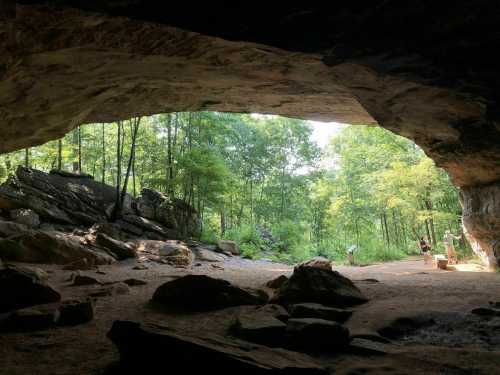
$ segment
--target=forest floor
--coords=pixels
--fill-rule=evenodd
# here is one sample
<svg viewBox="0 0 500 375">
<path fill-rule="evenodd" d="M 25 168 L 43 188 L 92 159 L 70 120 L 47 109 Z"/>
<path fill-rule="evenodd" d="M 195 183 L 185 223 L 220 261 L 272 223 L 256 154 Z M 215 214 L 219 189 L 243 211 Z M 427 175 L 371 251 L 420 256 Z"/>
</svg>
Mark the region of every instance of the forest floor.
<svg viewBox="0 0 500 375">
<path fill-rule="evenodd" d="M 489 301 L 500 301 L 500 274 L 485 272 L 478 265 L 460 265 L 461 271 L 442 271 L 423 264 L 422 259 L 413 259 L 361 267 L 335 266 L 334 269 L 350 277 L 371 301 L 354 309 L 354 315 L 345 323 L 352 333 L 373 333 L 386 326 L 396 318 L 432 314 L 439 322 L 433 326 L 380 345 L 388 354 L 375 356 L 344 354 L 320 360 L 337 374 L 500 374 L 500 318 L 477 317 L 469 312 L 474 308 L 488 306 Z M 87 273 L 104 281 L 118 281 L 133 277 L 147 281 L 148 285 L 132 287 L 130 294 L 99 298 L 96 305 L 96 315 L 93 321 L 76 327 L 51 329 L 29 334 L 1 334 L 0 339 L 0 374 L 14 375 L 19 374 L 103 374 L 106 367 L 118 359 L 117 350 L 106 336 L 114 320 L 127 320 L 156 322 L 189 332 L 205 330 L 224 334 L 239 308 L 234 308 L 208 313 L 176 315 L 154 310 L 148 303 L 155 289 L 164 282 L 187 273 L 200 274 L 226 279 L 239 286 L 259 288 L 266 282 L 282 274 L 290 275 L 293 268 L 287 265 L 262 261 L 253 261 L 234 257 L 215 267 L 207 262 L 188 271 L 161 264 L 149 264 L 148 270 L 132 270 L 137 261 L 126 261 L 100 268 L 105 274 Z M 68 280 L 72 271 L 64 271 L 58 266 L 37 266 L 50 272 L 51 283 L 59 288 L 65 299 L 85 295 L 91 287 L 73 287 Z M 165 370 L 173 359 L 165 359 Z"/>
</svg>

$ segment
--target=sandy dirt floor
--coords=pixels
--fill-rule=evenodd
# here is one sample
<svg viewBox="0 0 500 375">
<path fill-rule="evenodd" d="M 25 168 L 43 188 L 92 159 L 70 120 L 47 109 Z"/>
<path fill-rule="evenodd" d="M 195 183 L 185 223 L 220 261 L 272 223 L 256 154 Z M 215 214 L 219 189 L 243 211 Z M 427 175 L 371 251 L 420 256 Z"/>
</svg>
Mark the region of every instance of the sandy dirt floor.
<svg viewBox="0 0 500 375">
<path fill-rule="evenodd" d="M 350 277 L 371 301 L 355 308 L 353 316 L 345 323 L 352 333 L 373 333 L 389 324 L 395 318 L 426 314 L 442 317 L 442 322 L 431 328 L 425 328 L 417 333 L 396 339 L 384 346 L 389 354 L 383 356 L 339 355 L 335 357 L 317 359 L 337 374 L 500 374 L 500 318 L 477 318 L 468 313 L 474 308 L 488 306 L 489 301 L 500 301 L 500 274 L 484 272 L 476 265 L 461 265 L 457 271 L 435 270 L 417 259 L 360 267 L 334 266 L 334 269 Z M 265 282 L 282 274 L 290 275 L 293 269 L 286 265 L 262 261 L 250 261 L 235 257 L 218 264 L 221 269 L 205 263 L 190 270 L 177 269 L 167 265 L 148 263 L 148 270 L 132 270 L 137 261 L 126 261 L 113 265 L 99 267 L 105 274 L 97 274 L 93 271 L 83 272 L 107 282 L 135 278 L 147 281 L 148 285 L 132 287 L 130 294 L 98 298 L 96 305 L 96 318 L 89 323 L 69 328 L 57 328 L 26 334 L 1 334 L 0 339 L 0 374 L 73 374 L 103 374 L 107 366 L 118 359 L 118 353 L 106 335 L 114 320 L 128 320 L 154 322 L 180 329 L 186 332 L 211 331 L 224 334 L 239 308 L 228 309 L 216 312 L 181 315 L 157 311 L 148 304 L 155 289 L 164 282 L 187 273 L 204 274 L 225 279 L 243 287 L 261 287 Z M 68 280 L 72 271 L 64 271 L 58 266 L 36 266 L 49 271 L 51 283 L 61 291 L 64 299 L 85 295 L 94 287 L 73 287 Z M 468 319 L 474 319 L 472 326 L 480 328 L 471 331 Z M 170 361 L 176 359 L 164 360 L 166 370 Z"/>
</svg>

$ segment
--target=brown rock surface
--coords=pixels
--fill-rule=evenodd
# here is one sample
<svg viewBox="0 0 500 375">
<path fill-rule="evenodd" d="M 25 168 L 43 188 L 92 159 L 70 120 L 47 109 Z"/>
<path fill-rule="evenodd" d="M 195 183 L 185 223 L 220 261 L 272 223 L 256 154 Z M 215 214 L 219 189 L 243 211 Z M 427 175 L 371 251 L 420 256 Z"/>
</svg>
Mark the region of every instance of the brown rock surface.
<svg viewBox="0 0 500 375">
<path fill-rule="evenodd" d="M 85 259 L 94 264 L 108 264 L 113 262 L 115 259 L 103 251 L 96 248 L 91 248 L 83 243 L 79 237 L 55 231 L 46 231 L 38 230 L 24 232 L 18 235 L 12 236 L 6 239 L 0 239 L 0 256 L 5 259 L 24 262 L 39 263 L 43 263 L 66 264 Z"/>
<path fill-rule="evenodd" d="M 44 272 L 38 269 L 18 266 L 6 265 L 0 268 L 0 313 L 32 306 L 60 301 L 61 296 L 46 280 L 47 276 Z"/>
<path fill-rule="evenodd" d="M 238 288 L 227 281 L 210 277 L 203 275 L 188 275 L 172 281 L 167 282 L 158 287 L 153 296 L 152 301 L 162 306 L 173 308 L 181 308 L 196 311 L 207 311 L 242 305 L 260 305 L 266 302 L 263 298 L 253 291 Z"/>
<path fill-rule="evenodd" d="M 462 219 L 465 232 L 473 249 L 491 269 L 500 266 L 500 184 L 493 184 L 480 187 L 471 187 L 463 188 L 461 192 L 461 201 L 463 208 L 463 215 Z"/>
<path fill-rule="evenodd" d="M 292 275 L 275 293 L 270 302 L 286 306 L 299 303 L 317 303 L 332 307 L 341 307 L 352 306 L 364 303 L 368 301 L 361 291 L 357 288 L 351 280 L 342 275 L 338 272 L 325 270 L 321 268 L 303 266 L 301 267 L 296 267 Z"/>
<path fill-rule="evenodd" d="M 149 371 L 158 367 L 166 360 L 170 363 L 170 368 L 176 372 L 196 373 L 205 372 L 223 374 L 257 375 L 262 374 L 290 374 L 325 375 L 329 373 L 311 358 L 305 355 L 280 349 L 273 349 L 262 346 L 241 341 L 222 337 L 214 334 L 205 336 L 201 334 L 195 336 L 183 334 L 167 328 L 127 321 L 115 321 L 108 335 L 120 352 L 120 358 L 123 369 Z M 141 358 L 145 356 L 152 360 L 144 362 Z"/>
</svg>

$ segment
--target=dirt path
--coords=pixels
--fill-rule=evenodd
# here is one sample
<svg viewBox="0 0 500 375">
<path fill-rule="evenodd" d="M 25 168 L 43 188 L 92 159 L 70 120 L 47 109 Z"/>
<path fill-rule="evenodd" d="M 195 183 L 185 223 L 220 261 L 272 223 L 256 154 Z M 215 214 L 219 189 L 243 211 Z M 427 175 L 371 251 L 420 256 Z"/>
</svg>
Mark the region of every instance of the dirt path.
<svg viewBox="0 0 500 375">
<path fill-rule="evenodd" d="M 442 337 L 430 331 L 423 335 L 396 340 L 390 347 L 391 355 L 379 357 L 342 356 L 323 360 L 334 369 L 336 374 L 442 374 L 500 374 L 500 349 L 491 333 L 500 337 L 500 318 L 487 320 L 487 334 L 482 338 L 467 331 L 468 324 L 459 325 L 460 320 L 474 308 L 487 305 L 489 301 L 500 301 L 500 274 L 484 272 L 441 271 L 425 265 L 422 260 L 407 260 L 363 267 L 333 267 L 353 280 L 370 299 L 369 303 L 357 307 L 352 317 L 346 324 L 353 333 L 375 332 L 395 318 L 432 313 L 449 317 L 450 323 L 445 330 L 452 331 L 455 326 L 461 328 Z M 175 276 L 184 275 L 186 271 L 159 264 L 150 264 L 148 270 L 133 270 L 136 261 L 130 261 L 100 268 L 106 275 L 87 272 L 105 281 L 118 281 L 132 277 L 145 280 L 149 284 L 132 288 L 129 294 L 98 299 L 96 318 L 91 322 L 77 327 L 52 329 L 30 334 L 4 334 L 0 336 L 0 374 L 101 374 L 106 366 L 118 358 L 117 351 L 105 336 L 115 319 L 159 322 L 189 332 L 204 330 L 224 333 L 238 308 L 209 313 L 185 315 L 168 315 L 154 310 L 147 304 L 157 286 Z M 276 263 L 233 258 L 215 267 L 206 262 L 188 272 L 198 274 L 204 274 L 225 279 L 243 287 L 260 287 L 267 281 L 282 274 L 291 275 L 292 267 Z M 58 287 L 66 298 L 85 294 L 89 287 L 71 287 L 67 281 L 71 273 L 56 266 L 41 267 L 51 272 L 51 282 Z M 463 268 L 480 271 L 476 266 L 470 265 Z"/>
</svg>

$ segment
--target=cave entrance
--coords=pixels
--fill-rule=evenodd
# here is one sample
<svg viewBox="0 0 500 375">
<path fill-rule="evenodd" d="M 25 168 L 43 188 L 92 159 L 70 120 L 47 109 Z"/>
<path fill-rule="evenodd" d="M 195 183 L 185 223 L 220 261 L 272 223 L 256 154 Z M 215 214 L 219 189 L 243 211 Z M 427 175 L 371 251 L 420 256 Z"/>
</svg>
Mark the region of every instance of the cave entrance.
<svg viewBox="0 0 500 375">
<path fill-rule="evenodd" d="M 110 124 L 91 124 L 79 126 L 63 138 L 35 147 L 2 156 L 0 175 L 4 179 L 20 165 L 47 172 L 54 170 L 93 176 L 94 181 L 109 185 L 106 194 L 113 195 L 113 186 L 129 193 L 130 200 L 136 199 L 144 189 L 154 190 L 195 210 L 200 218 L 199 230 L 189 229 L 189 235 L 203 242 L 215 243 L 220 239 L 236 241 L 244 256 L 251 258 L 267 258 L 295 264 L 315 256 L 323 256 L 342 264 L 350 261 L 357 265 L 402 259 L 420 253 L 419 242 L 424 241 L 432 250 L 433 255 L 446 254 L 443 238 L 447 230 L 455 234 L 454 243 L 460 258 L 470 258 L 471 250 L 462 232 L 461 213 L 457 190 L 446 175 L 412 142 L 377 126 L 352 126 L 336 123 L 324 123 L 267 115 L 212 112 L 178 112 L 126 120 Z M 179 228 L 182 236 L 188 233 L 187 228 Z M 153 215 L 144 214 L 148 219 L 159 219 Z"/>
</svg>

